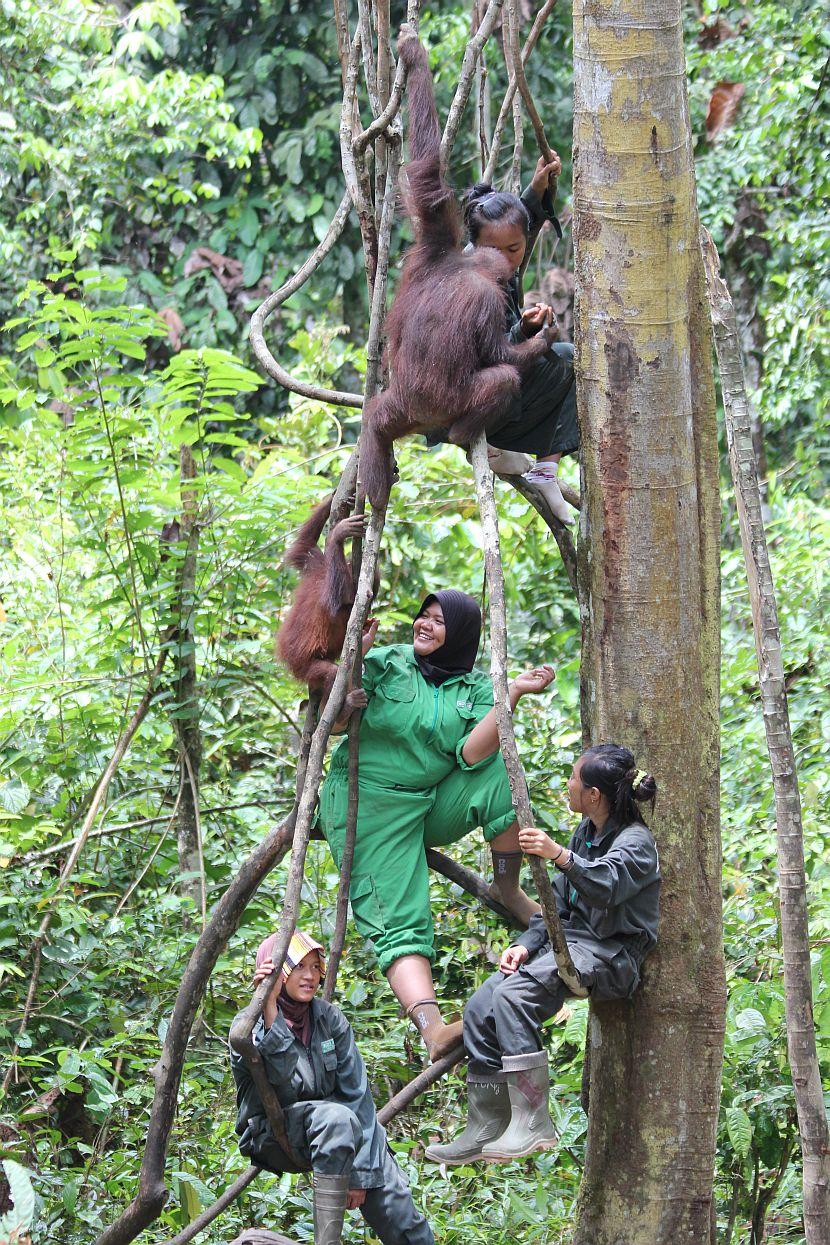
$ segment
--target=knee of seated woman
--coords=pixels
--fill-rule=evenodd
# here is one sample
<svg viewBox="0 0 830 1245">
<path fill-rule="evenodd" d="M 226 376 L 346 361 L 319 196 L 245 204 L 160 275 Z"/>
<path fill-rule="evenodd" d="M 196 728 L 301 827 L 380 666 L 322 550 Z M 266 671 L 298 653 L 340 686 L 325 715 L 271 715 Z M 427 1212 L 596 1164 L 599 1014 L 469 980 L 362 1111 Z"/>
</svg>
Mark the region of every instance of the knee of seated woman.
<svg viewBox="0 0 830 1245">
<path fill-rule="evenodd" d="M 335 1101 L 327 1100 L 319 1104 L 321 1130 L 336 1134 L 338 1144 L 344 1147 L 351 1148 L 356 1152 L 362 1141 L 362 1130 L 359 1122 L 354 1112 L 346 1105 Z"/>
<path fill-rule="evenodd" d="M 550 346 L 551 351 L 564 361 L 573 363 L 575 355 L 575 350 L 573 344 L 568 342 L 555 342 Z"/>
</svg>

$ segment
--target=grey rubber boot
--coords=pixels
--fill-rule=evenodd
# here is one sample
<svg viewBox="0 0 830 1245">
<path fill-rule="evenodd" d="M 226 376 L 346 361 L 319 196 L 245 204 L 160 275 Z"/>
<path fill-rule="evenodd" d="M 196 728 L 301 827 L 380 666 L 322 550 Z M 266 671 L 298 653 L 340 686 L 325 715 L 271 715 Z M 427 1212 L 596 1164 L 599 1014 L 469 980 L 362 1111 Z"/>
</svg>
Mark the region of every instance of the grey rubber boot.
<svg viewBox="0 0 830 1245">
<path fill-rule="evenodd" d="M 315 1245 L 340 1245 L 345 1214 L 349 1182 L 349 1175 L 327 1175 L 314 1172 L 312 1178 L 313 1191 L 314 1237 Z"/>
<path fill-rule="evenodd" d="M 510 1119 L 510 1103 L 506 1084 L 503 1080 L 473 1081 L 467 1080 L 468 1117 L 465 1128 L 454 1140 L 446 1144 L 432 1144 L 425 1150 L 425 1157 L 431 1161 L 447 1165 L 457 1165 L 481 1160 L 483 1143 L 498 1137 L 508 1126 Z"/>
<path fill-rule="evenodd" d="M 503 1056 L 502 1066 L 506 1075 L 511 1112 L 510 1122 L 504 1133 L 482 1146 L 482 1156 L 486 1161 L 505 1162 L 524 1157 L 539 1150 L 554 1148 L 559 1142 L 549 1113 L 548 1100 L 550 1086 L 547 1053 L 542 1051 L 515 1056 Z"/>
</svg>

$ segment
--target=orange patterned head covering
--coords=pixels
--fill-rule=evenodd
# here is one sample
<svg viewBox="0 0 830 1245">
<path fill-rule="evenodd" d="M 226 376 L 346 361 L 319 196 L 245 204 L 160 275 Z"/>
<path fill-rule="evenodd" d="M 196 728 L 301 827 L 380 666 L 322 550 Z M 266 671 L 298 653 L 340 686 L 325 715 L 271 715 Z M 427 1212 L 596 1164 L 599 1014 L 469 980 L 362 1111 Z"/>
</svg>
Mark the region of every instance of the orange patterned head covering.
<svg viewBox="0 0 830 1245">
<path fill-rule="evenodd" d="M 290 941 L 282 967 L 283 978 L 287 979 L 300 962 L 311 952 L 316 951 L 320 960 L 322 973 L 325 973 L 325 949 L 323 945 L 308 934 L 298 929 L 294 933 Z M 264 961 L 272 956 L 277 939 L 276 933 L 266 938 L 259 946 L 256 957 L 256 966 L 259 967 Z"/>
</svg>

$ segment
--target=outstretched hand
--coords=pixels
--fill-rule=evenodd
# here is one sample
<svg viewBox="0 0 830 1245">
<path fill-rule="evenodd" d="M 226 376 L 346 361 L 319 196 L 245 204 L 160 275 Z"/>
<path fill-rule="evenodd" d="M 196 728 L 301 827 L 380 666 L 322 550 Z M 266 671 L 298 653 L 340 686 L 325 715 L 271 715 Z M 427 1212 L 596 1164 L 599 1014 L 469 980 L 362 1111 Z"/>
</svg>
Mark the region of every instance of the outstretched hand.
<svg viewBox="0 0 830 1245">
<path fill-rule="evenodd" d="M 524 672 L 512 680 L 512 688 L 521 696 L 528 694 L 538 694 L 545 690 L 555 679 L 555 668 L 549 664 L 545 664 L 532 670 Z"/>
<path fill-rule="evenodd" d="M 372 646 L 375 640 L 378 628 L 378 620 L 374 619 L 367 619 L 362 636 L 362 652 L 364 657 Z"/>
<path fill-rule="evenodd" d="M 548 162 L 543 155 L 539 157 L 531 182 L 531 187 L 540 199 L 548 188 L 553 189 L 551 182 L 559 178 L 562 168 L 562 163 L 558 153 L 552 151 L 552 160 Z"/>
</svg>

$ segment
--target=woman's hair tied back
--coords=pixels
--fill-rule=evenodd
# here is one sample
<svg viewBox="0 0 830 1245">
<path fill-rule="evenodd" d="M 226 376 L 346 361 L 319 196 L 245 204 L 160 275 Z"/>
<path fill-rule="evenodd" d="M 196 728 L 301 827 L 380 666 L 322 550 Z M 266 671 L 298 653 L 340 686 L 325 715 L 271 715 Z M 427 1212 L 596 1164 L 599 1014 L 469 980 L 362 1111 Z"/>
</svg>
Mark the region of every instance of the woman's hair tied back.
<svg viewBox="0 0 830 1245">
<path fill-rule="evenodd" d="M 583 755 L 580 775 L 583 786 L 596 787 L 609 801 L 613 816 L 624 825 L 643 820 L 638 804 L 655 804 L 657 792 L 657 783 L 652 775 L 638 767 L 630 750 L 613 743 L 590 746 Z"/>
</svg>

